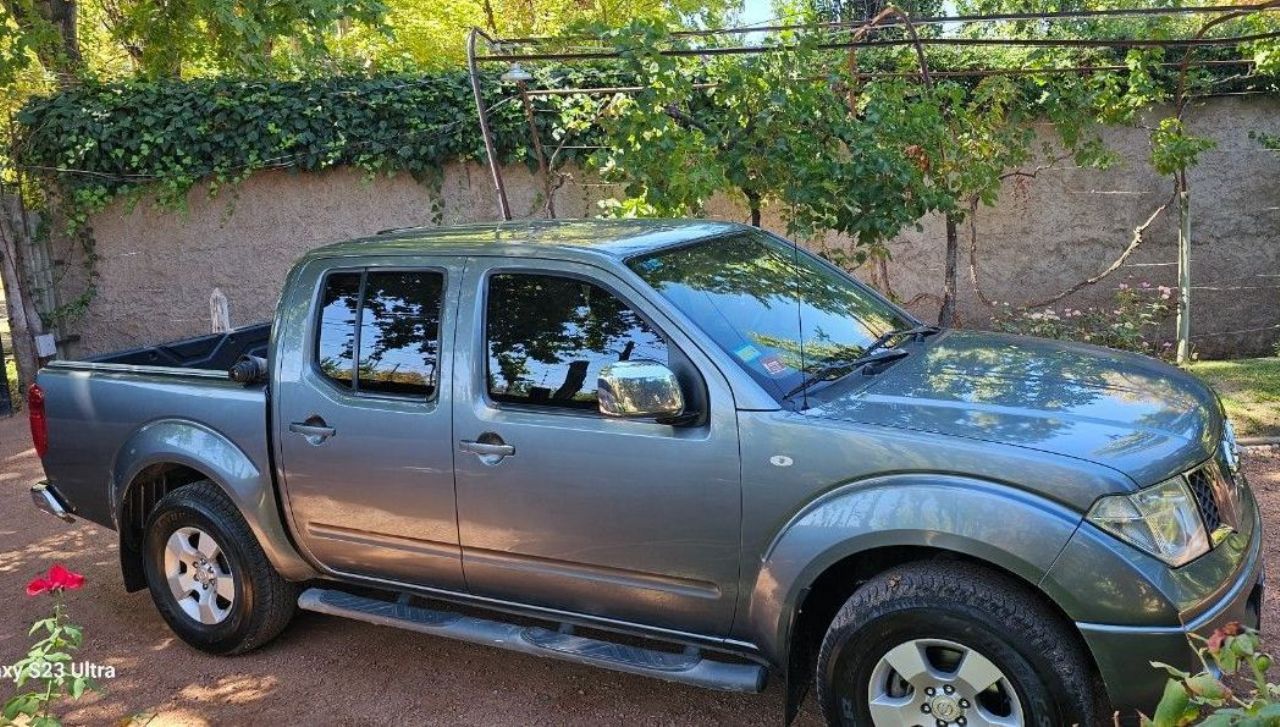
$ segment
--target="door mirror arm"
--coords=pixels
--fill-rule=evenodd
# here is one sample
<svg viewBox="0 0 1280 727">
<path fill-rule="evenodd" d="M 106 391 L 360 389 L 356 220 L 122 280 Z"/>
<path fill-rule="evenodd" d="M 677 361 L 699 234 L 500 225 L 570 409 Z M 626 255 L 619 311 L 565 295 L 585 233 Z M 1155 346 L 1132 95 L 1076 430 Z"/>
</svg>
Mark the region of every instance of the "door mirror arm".
<svg viewBox="0 0 1280 727">
<path fill-rule="evenodd" d="M 655 422 L 659 424 L 675 427 L 689 427 L 697 424 L 703 419 L 703 412 L 699 411 L 686 411 L 678 414 L 659 416 L 655 418 Z"/>
</svg>

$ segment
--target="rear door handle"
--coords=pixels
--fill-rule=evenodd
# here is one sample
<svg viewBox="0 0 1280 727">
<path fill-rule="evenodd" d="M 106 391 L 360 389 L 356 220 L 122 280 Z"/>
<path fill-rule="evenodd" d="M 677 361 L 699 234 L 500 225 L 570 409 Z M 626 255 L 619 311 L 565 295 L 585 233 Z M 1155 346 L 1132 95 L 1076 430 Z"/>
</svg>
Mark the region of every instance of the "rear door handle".
<svg viewBox="0 0 1280 727">
<path fill-rule="evenodd" d="M 310 417 L 304 422 L 294 422 L 289 425 L 289 431 L 303 436 L 312 446 L 317 446 L 336 434 L 336 430 L 326 424 L 321 417 Z"/>
</svg>

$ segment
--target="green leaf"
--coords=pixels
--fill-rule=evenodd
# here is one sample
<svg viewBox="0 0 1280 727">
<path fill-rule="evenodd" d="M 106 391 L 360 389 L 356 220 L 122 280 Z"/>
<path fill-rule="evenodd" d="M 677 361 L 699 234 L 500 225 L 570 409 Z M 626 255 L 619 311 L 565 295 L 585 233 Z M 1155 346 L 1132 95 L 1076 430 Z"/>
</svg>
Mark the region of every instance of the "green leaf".
<svg viewBox="0 0 1280 727">
<path fill-rule="evenodd" d="M 1190 696 L 1209 700 L 1218 701 L 1224 700 L 1230 696 L 1231 692 L 1225 685 L 1212 675 L 1205 673 L 1190 677 L 1185 682 L 1185 687 Z"/>
<path fill-rule="evenodd" d="M 1191 703 L 1188 693 L 1181 682 L 1171 679 L 1166 683 L 1165 688 L 1152 720 L 1154 727 L 1182 727 L 1190 723 L 1198 713 Z"/>
</svg>

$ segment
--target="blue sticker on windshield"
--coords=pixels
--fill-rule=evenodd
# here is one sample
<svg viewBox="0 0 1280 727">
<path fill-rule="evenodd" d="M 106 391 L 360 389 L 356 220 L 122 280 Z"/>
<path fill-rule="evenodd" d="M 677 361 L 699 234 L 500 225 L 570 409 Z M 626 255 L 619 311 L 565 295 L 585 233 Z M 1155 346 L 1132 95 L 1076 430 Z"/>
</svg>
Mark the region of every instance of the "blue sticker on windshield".
<svg viewBox="0 0 1280 727">
<path fill-rule="evenodd" d="M 745 344 L 734 351 L 734 355 L 744 362 L 749 363 L 753 361 L 761 355 L 760 351 L 750 344 Z"/>
</svg>

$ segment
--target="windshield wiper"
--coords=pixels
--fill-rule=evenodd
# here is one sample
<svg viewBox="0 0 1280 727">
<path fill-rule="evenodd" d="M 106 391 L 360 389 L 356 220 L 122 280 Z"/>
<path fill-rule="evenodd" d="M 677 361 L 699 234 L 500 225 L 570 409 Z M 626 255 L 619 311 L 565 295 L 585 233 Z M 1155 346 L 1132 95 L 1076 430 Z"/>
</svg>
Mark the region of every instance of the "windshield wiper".
<svg viewBox="0 0 1280 727">
<path fill-rule="evenodd" d="M 909 336 L 918 339 L 922 337 L 939 333 L 941 329 L 937 326 L 929 325 L 921 325 L 910 328 L 890 330 L 882 334 L 864 349 L 862 355 L 866 356 L 882 348 L 894 339 Z"/>
<path fill-rule="evenodd" d="M 786 393 L 783 398 L 788 399 L 816 384 L 826 382 L 833 382 L 869 365 L 886 361 L 894 360 L 907 356 L 909 352 L 901 349 L 887 349 L 880 353 L 865 354 L 851 360 L 841 361 L 826 365 L 804 379 L 801 384 Z M 865 351 L 871 351 L 873 347 L 869 346 Z"/>
</svg>

